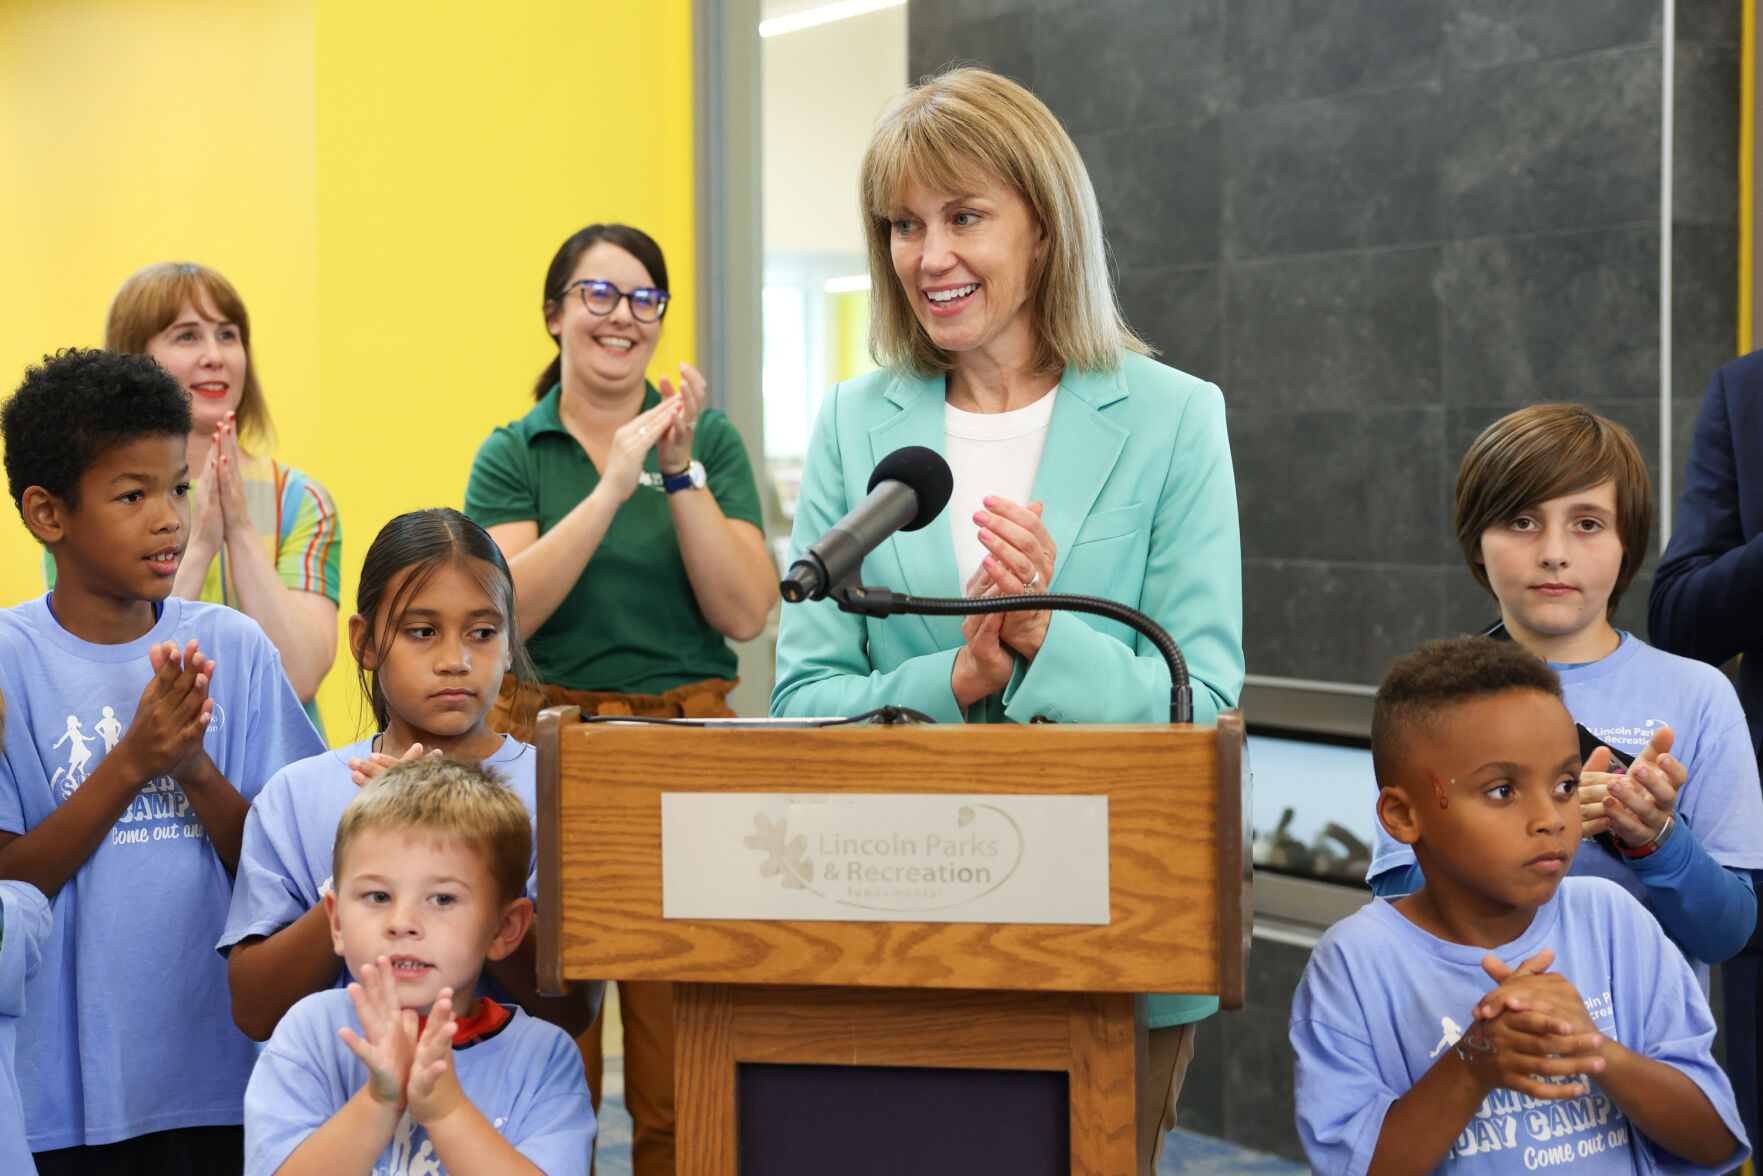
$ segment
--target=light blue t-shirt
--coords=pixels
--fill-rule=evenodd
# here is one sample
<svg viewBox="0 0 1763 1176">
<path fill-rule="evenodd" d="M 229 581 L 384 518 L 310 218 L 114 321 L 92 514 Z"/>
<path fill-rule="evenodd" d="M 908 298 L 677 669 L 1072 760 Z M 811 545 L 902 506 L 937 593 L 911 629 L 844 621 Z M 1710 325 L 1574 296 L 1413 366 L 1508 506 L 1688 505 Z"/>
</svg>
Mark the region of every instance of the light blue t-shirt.
<svg viewBox="0 0 1763 1176">
<path fill-rule="evenodd" d="M 224 962 L 212 950 L 226 916 L 233 883 L 178 784 L 163 776 L 146 784 L 93 854 L 52 900 L 54 923 L 41 968 L 25 993 L 30 1013 L 19 1026 L 18 1069 L 33 1151 L 101 1144 L 186 1126 L 237 1124 L 255 1049 L 232 1022 Z M 0 688 L 8 707 L 0 769 L 0 830 L 24 834 L 37 826 L 90 775 L 127 729 L 152 674 L 148 649 L 169 640 L 182 649 L 192 638 L 217 665 L 209 693 L 214 704 L 204 746 L 222 775 L 249 800 L 279 767 L 324 749 L 283 672 L 280 656 L 254 620 L 230 608 L 169 598 L 155 627 L 136 641 L 117 645 L 87 644 L 62 628 L 42 598 L 0 611 Z"/>
<path fill-rule="evenodd" d="M 494 1035 L 455 1049 L 454 1062 L 462 1092 L 516 1150 L 549 1176 L 586 1176 L 596 1125 L 578 1049 L 566 1032 L 515 1009 L 509 1022 Z M 367 1069 L 338 1037 L 339 1028 L 361 1029 L 347 992 L 330 990 L 300 999 L 280 1022 L 258 1062 L 245 1097 L 245 1176 L 270 1176 L 367 1081 Z M 371 1176 L 443 1176 L 443 1169 L 424 1130 L 405 1115 Z"/>
<path fill-rule="evenodd" d="M 28 883 L 0 879 L 0 1172 L 29 1175 L 37 1171 L 26 1138 L 26 1118 L 15 1072 L 15 1045 L 18 1019 L 24 1015 L 26 984 L 38 971 L 42 950 L 51 930 L 50 908 L 43 894 Z"/>
<path fill-rule="evenodd" d="M 1713 666 L 1660 651 L 1624 632 L 1617 650 L 1599 661 L 1573 665 L 1551 664 L 1561 680 L 1565 704 L 1572 718 L 1614 749 L 1634 757 L 1644 750 L 1658 725 L 1670 725 L 1675 736 L 1671 755 L 1683 763 L 1690 779 L 1675 801 L 1678 820 L 1689 828 L 1710 857 L 1724 867 L 1763 870 L 1763 793 L 1760 789 L 1757 763 L 1744 715 L 1730 681 Z M 1645 884 L 1628 862 L 1589 842 L 1580 846 L 1569 873 L 1603 877 L 1616 882 L 1652 910 Z M 1415 864 L 1412 848 L 1394 841 L 1378 822 L 1376 854 L 1367 875 L 1371 877 Z M 1702 990 L 1707 992 L 1707 964 L 1693 960 Z"/>
<path fill-rule="evenodd" d="M 1480 965 L 1489 953 L 1513 967 L 1547 947 L 1556 952 L 1554 967 L 1578 992 L 1596 1029 L 1632 1051 L 1678 1068 L 1697 1085 L 1741 1144 L 1745 1135 L 1729 1082 L 1710 1054 L 1715 1022 L 1686 962 L 1649 915 L 1620 888 L 1601 878 L 1567 878 L 1519 939 L 1493 950 L 1444 941 L 1422 930 L 1380 898 L 1330 928 L 1313 952 L 1294 998 L 1289 1034 L 1296 1054 L 1295 1090 L 1299 1133 L 1314 1172 L 1363 1174 L 1372 1158 L 1387 1111 L 1452 1047 L 1471 1023 L 1473 1007 L 1496 986 Z M 1589 1093 L 1574 1099 L 1544 1102 L 1509 1090 L 1495 1090 L 1484 1101 L 1436 1172 L 1465 1176 L 1557 1169 L 1581 1175 L 1728 1172 L 1747 1158 L 1748 1145 L 1714 1170 L 1693 1165 L 1635 1135 L 1625 1115 L 1598 1088 L 1594 1075 Z"/>
<path fill-rule="evenodd" d="M 217 945 L 223 955 L 243 938 L 271 935 L 297 920 L 320 901 L 321 892 L 331 878 L 335 837 L 344 808 L 359 791 L 348 765 L 350 758 L 367 758 L 373 749 L 373 737 L 287 765 L 270 779 L 254 802 L 245 825 L 238 872 L 224 928 Z M 532 816 L 536 813 L 536 749 L 507 735 L 501 747 L 482 763 L 506 780 Z M 527 896 L 536 901 L 536 852 L 528 871 Z M 349 980 L 339 968 L 339 987 Z"/>
</svg>

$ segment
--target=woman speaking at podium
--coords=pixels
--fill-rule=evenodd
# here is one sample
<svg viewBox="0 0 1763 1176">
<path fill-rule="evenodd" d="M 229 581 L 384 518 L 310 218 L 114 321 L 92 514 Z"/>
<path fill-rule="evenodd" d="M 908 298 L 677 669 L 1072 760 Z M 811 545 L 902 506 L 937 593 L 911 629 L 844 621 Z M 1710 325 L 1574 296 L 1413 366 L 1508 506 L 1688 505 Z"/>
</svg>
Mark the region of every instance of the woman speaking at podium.
<svg viewBox="0 0 1763 1176">
<path fill-rule="evenodd" d="M 1196 722 L 1207 723 L 1237 700 L 1243 678 L 1239 532 L 1222 396 L 1215 386 L 1157 363 L 1122 318 L 1111 285 L 1095 195 L 1076 148 L 1048 108 L 1018 84 L 984 70 L 959 68 L 906 91 L 883 114 L 861 165 L 861 190 L 873 291 L 871 348 L 882 369 L 837 385 L 827 395 L 807 456 L 792 541 L 795 556 L 864 498 L 876 462 L 901 445 L 925 445 L 947 456 L 955 479 L 947 520 L 889 539 L 864 564 L 864 582 L 927 597 L 1054 591 L 1094 594 L 1139 608 L 1171 632 L 1191 667 Z M 783 608 L 772 713 L 781 716 L 851 715 L 891 704 L 912 707 L 944 722 L 1162 722 L 1167 715 L 1170 675 L 1156 648 L 1116 622 L 1072 613 L 1021 613 L 968 618 L 860 618 L 826 601 Z M 1140 1131 L 1154 1133 L 1153 1168 L 1193 1046 L 1193 1023 L 1217 1009 L 1212 997 L 1153 996 L 1150 1089 L 1140 1091 Z"/>
</svg>

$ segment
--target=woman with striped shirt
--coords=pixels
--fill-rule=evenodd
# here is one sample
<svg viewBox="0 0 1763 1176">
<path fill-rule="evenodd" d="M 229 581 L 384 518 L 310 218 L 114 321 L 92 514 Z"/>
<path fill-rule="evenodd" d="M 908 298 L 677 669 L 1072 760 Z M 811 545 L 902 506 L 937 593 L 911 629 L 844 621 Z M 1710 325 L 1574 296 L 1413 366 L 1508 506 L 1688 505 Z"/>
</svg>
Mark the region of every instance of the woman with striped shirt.
<svg viewBox="0 0 1763 1176">
<path fill-rule="evenodd" d="M 314 697 L 336 654 L 342 536 L 334 500 L 314 478 L 268 455 L 275 433 L 250 353 L 250 323 L 241 298 L 228 280 L 212 268 L 192 263 L 157 263 L 134 273 L 119 289 L 108 312 L 105 342 L 110 350 L 151 355 L 180 380 L 190 397 L 194 426 L 186 448 L 192 481 L 190 530 L 173 588 L 175 596 L 234 606 L 258 622 L 279 651 L 287 677 L 317 727 L 319 723 Z"/>
</svg>

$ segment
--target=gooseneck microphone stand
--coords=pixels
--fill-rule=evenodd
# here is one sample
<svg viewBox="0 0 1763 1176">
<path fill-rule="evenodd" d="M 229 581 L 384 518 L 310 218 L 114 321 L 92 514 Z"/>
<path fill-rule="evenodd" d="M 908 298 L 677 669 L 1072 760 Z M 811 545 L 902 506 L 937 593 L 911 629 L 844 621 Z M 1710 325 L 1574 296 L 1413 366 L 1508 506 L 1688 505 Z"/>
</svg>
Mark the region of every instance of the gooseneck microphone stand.
<svg viewBox="0 0 1763 1176">
<path fill-rule="evenodd" d="M 847 586 L 826 593 L 842 611 L 860 615 L 882 617 L 894 615 L 963 616 L 1041 610 L 1069 611 L 1101 616 L 1129 626 L 1149 640 L 1159 649 L 1171 673 L 1170 723 L 1190 724 L 1193 716 L 1190 674 L 1178 645 L 1162 627 L 1144 613 L 1114 601 L 1094 596 L 1063 593 L 1036 593 L 970 598 L 917 598 L 882 587 Z"/>
</svg>

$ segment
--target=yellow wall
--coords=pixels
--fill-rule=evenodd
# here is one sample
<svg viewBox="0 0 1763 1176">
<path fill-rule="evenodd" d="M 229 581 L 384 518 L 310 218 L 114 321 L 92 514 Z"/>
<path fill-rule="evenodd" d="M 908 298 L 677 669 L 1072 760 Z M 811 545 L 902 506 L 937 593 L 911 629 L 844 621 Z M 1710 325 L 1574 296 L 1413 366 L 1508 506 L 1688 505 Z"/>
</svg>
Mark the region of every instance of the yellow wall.
<svg viewBox="0 0 1763 1176">
<path fill-rule="evenodd" d="M 318 477 L 336 497 L 345 532 L 344 603 L 352 602 L 361 556 L 382 523 L 404 509 L 461 502 L 472 453 L 491 429 L 527 411 L 532 381 L 554 353 L 538 311 L 545 266 L 565 236 L 593 220 L 625 220 L 648 230 L 666 249 L 674 297 L 654 374 L 694 357 L 692 55 L 689 0 L 613 5 L 549 0 L 494 6 L 445 0 L 420 7 L 363 0 L 154 0 L 150 3 L 11 0 L 0 9 L 0 253 L 10 280 L 0 286 L 0 365 L 9 389 L 26 360 L 62 343 L 97 343 L 110 291 L 135 266 L 172 256 L 208 261 L 236 280 L 253 313 L 256 355 L 282 439 L 280 457 Z M 0 604 L 40 592 L 34 551 L 17 523 L 0 525 Z M 345 653 L 319 696 L 334 742 L 352 735 L 361 711 Z"/>
<path fill-rule="evenodd" d="M 832 323 L 832 345 L 829 349 L 832 359 L 829 383 L 844 381 L 872 370 L 876 367 L 869 350 L 871 294 L 865 290 L 829 296 L 834 311 L 829 317 Z"/>
<path fill-rule="evenodd" d="M 408 508 L 461 503 L 472 454 L 491 430 L 530 409 L 531 384 L 555 353 L 539 314 L 545 268 L 564 237 L 595 220 L 626 220 L 653 234 L 666 251 L 673 293 L 655 371 L 693 357 L 693 260 L 692 42 L 687 0 L 618 5 L 563 0 L 489 6 L 457 0 L 427 5 L 418 23 L 407 5 L 317 0 L 316 47 L 320 379 L 331 487 L 350 533 L 343 591 L 351 601 L 362 552 L 385 520 Z M 335 672 L 320 696 L 334 737 L 353 727 L 356 688 Z"/>
<path fill-rule="evenodd" d="M 317 247 L 313 143 L 314 139 L 311 0 L 263 0 L 249 5 L 213 0 L 148 5 L 124 0 L 11 0 L 0 5 L 0 271 L 0 395 L 10 394 L 26 365 L 61 346 L 101 346 L 106 307 L 119 282 L 141 265 L 164 260 L 199 260 L 219 268 L 237 284 L 253 316 L 253 347 L 289 461 L 316 465 L 321 439 L 316 416 L 302 412 L 317 387 Z M 7 501 L 0 505 L 0 606 L 43 592 L 38 551 Z"/>
</svg>

